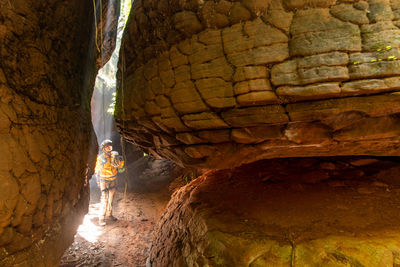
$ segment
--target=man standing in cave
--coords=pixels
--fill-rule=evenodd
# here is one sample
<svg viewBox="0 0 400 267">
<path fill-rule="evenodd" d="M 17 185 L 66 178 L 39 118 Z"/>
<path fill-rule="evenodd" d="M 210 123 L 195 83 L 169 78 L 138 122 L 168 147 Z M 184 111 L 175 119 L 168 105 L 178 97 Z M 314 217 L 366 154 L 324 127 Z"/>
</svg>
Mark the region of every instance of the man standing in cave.
<svg viewBox="0 0 400 267">
<path fill-rule="evenodd" d="M 112 215 L 112 204 L 116 188 L 116 180 L 118 172 L 124 172 L 124 161 L 122 157 L 116 151 L 112 151 L 112 141 L 107 139 L 100 144 L 101 149 L 101 153 L 98 155 L 96 165 L 95 171 L 97 179 L 97 183 L 100 188 L 101 192 L 101 205 L 99 217 L 99 225 L 103 226 L 106 224 L 106 220 L 109 221 L 114 221 L 118 220 Z"/>
</svg>

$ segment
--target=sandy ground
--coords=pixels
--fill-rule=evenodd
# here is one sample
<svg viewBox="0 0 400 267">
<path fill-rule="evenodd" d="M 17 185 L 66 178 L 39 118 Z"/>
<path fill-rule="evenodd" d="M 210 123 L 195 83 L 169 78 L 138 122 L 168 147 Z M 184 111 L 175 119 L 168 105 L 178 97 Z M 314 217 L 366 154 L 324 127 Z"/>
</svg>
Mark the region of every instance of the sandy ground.
<svg viewBox="0 0 400 267">
<path fill-rule="evenodd" d="M 65 253 L 61 260 L 60 267 L 101 266 L 101 267 L 112 266 L 146 266 L 146 261 L 151 243 L 153 229 L 168 201 L 170 196 L 169 191 L 148 194 L 128 192 L 125 200 L 123 193 L 117 191 L 114 202 L 113 215 L 119 220 L 115 222 L 110 222 L 105 226 L 102 227 L 98 225 L 98 218 L 100 193 L 98 189 L 94 187 L 91 194 L 91 202 L 89 208 L 89 212 L 86 216 L 83 223 L 79 228 L 73 243 Z"/>
</svg>

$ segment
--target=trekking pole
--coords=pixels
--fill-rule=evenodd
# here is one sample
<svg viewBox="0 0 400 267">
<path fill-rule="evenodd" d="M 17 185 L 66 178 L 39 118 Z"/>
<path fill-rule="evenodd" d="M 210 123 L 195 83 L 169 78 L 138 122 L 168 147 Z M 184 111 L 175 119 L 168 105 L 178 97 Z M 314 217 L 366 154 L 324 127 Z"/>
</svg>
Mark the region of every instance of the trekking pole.
<svg viewBox="0 0 400 267">
<path fill-rule="evenodd" d="M 127 185 L 127 175 L 128 171 L 126 158 L 125 147 L 124 140 L 122 136 L 121 135 L 120 139 L 122 151 L 123 156 L 125 163 L 124 181 L 125 184 L 124 189 L 124 202 L 126 203 Z"/>
<path fill-rule="evenodd" d="M 108 188 L 106 188 L 104 194 L 105 192 L 105 202 L 104 215 L 104 219 L 106 218 L 108 210 L 109 195 L 109 191 Z"/>
</svg>

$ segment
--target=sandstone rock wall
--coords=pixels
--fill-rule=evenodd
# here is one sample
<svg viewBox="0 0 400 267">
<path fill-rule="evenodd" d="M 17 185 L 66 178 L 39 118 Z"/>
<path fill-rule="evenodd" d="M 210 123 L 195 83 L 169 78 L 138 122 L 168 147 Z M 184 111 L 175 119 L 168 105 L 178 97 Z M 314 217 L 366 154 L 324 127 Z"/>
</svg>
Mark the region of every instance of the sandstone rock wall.
<svg viewBox="0 0 400 267">
<path fill-rule="evenodd" d="M 91 126 L 89 101 L 94 80 L 96 55 L 90 40 L 94 34 L 92 1 L 14 1 L 0 0 L 0 148 L 1 152 L 0 163 L 0 266 L 56 266 L 65 248 L 72 242 L 76 230 L 88 208 L 88 195 L 87 178 L 93 167 L 97 149 Z"/>
<path fill-rule="evenodd" d="M 263 160 L 228 171 L 210 171 L 175 193 L 158 225 L 148 261 L 152 267 L 176 266 L 227 266 L 248 267 L 281 266 L 363 266 L 367 267 L 384 266 L 398 266 L 400 262 L 399 226 L 400 170 L 396 163 L 365 158 L 335 158 Z"/>
<path fill-rule="evenodd" d="M 122 45 L 116 118 L 123 136 L 155 155 L 161 155 L 181 164 L 214 168 L 224 168 L 264 158 L 297 156 L 346 155 L 399 155 L 400 69 L 400 0 L 344 1 L 326 0 L 194 1 L 135 1 Z"/>
<path fill-rule="evenodd" d="M 94 38 L 95 42 L 95 46 L 97 57 L 96 63 L 98 69 L 102 68 L 111 58 L 116 45 L 117 36 L 118 32 L 117 28 L 118 26 L 118 19 L 120 12 L 121 0 L 97 0 L 95 2 L 96 14 L 95 19 L 96 17 L 96 30 Z"/>
</svg>

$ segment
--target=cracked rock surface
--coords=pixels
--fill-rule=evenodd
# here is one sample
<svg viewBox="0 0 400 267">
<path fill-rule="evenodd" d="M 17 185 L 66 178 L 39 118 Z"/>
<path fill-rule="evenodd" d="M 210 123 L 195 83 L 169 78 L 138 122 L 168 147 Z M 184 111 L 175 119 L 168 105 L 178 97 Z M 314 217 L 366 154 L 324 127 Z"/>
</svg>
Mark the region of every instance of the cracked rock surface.
<svg viewBox="0 0 400 267">
<path fill-rule="evenodd" d="M 1 152 L 0 163 L 0 266 L 56 266 L 63 252 L 71 243 L 76 230 L 87 210 L 89 198 L 88 193 L 87 179 L 91 174 L 95 159 L 96 145 L 91 124 L 89 103 L 91 86 L 93 86 L 96 60 L 99 56 L 91 47 L 93 8 L 91 1 L 51 1 L 51 3 L 30 0 L 24 1 L 14 1 L 0 0 L 0 148 Z"/>
<path fill-rule="evenodd" d="M 225 1 L 149 1 L 135 1 L 122 45 L 116 117 L 120 130 L 125 137 L 153 154 L 168 158 L 182 165 L 211 168 L 225 168 L 266 158 L 310 156 L 355 155 L 399 155 L 400 71 L 400 2 L 396 0 L 345 1 L 295 0 Z"/>
<path fill-rule="evenodd" d="M 173 266 L 299 266 L 396 266 L 400 263 L 399 218 L 400 185 L 399 181 L 400 169 L 398 163 L 368 158 L 338 158 L 283 159 L 263 160 L 230 170 L 209 171 L 175 193 L 156 229 L 149 260 L 153 267 Z"/>
</svg>

